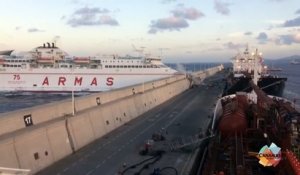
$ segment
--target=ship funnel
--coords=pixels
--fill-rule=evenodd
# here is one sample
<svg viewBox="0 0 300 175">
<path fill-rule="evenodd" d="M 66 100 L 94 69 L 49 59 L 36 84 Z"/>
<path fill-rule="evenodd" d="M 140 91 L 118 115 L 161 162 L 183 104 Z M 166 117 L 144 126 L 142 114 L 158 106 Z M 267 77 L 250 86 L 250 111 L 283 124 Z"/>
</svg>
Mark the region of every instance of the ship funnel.
<svg viewBox="0 0 300 175">
<path fill-rule="evenodd" d="M 47 47 L 46 46 L 44 42 L 43 44 L 43 48 Z"/>
<path fill-rule="evenodd" d="M 55 46 L 55 43 L 52 43 L 52 48 L 56 47 Z"/>
<path fill-rule="evenodd" d="M 51 43 L 47 42 L 48 48 L 50 48 L 50 44 Z"/>
</svg>

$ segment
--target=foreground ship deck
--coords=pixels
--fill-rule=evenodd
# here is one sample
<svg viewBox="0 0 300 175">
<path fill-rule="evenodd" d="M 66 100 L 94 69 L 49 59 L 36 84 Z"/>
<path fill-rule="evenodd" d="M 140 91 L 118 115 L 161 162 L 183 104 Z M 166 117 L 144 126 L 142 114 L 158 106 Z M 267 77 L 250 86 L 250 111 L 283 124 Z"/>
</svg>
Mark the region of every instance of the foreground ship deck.
<svg viewBox="0 0 300 175">
<path fill-rule="evenodd" d="M 256 50 L 253 58 L 256 63 L 254 66 L 253 78 L 250 82 L 252 92 L 237 92 L 231 95 L 225 96 L 219 99 L 216 105 L 214 116 L 211 126 L 207 133 L 212 138 L 203 146 L 206 150 L 201 152 L 203 163 L 200 165 L 199 172 L 204 175 L 216 174 L 221 175 L 227 174 L 234 175 L 298 175 L 300 171 L 299 165 L 300 161 L 299 145 L 300 141 L 300 112 L 295 109 L 295 104 L 281 97 L 269 96 L 258 86 L 259 69 L 257 60 L 260 59 Z"/>
<path fill-rule="evenodd" d="M 288 100 L 278 97 L 268 96 L 251 81 L 251 85 L 255 92 L 250 93 L 238 92 L 237 94 L 226 96 L 218 100 L 215 111 L 214 118 L 210 129 L 208 133 L 214 137 L 207 143 L 206 150 L 201 156 L 205 157 L 205 162 L 201 167 L 201 174 L 205 175 L 209 175 L 214 173 L 219 174 L 244 175 L 248 174 L 255 175 L 298 175 L 300 171 L 299 163 L 300 157 L 299 147 L 300 137 L 300 114 Z"/>
</svg>

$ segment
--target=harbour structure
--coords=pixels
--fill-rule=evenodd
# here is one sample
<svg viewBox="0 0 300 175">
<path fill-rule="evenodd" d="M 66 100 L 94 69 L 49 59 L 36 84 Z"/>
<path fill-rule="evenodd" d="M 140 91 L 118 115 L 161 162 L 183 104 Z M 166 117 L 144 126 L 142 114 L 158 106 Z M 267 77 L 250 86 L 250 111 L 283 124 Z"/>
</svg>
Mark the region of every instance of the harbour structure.
<svg viewBox="0 0 300 175">
<path fill-rule="evenodd" d="M 152 126 L 156 128 L 160 125 L 170 124 L 170 114 L 175 115 L 175 110 L 187 111 L 181 106 L 191 107 L 187 103 L 190 97 L 198 93 L 197 88 L 188 94 L 183 93 L 179 104 L 173 102 L 171 106 L 174 110 L 164 111 L 167 114 L 161 114 L 162 110 L 161 107 L 163 103 L 172 98 L 185 91 L 191 87 L 190 79 L 184 75 L 177 75 L 171 77 L 146 83 L 99 93 L 94 93 L 87 96 L 76 98 L 73 104 L 70 99 L 63 101 L 5 113 L 0 115 L 0 167 L 30 170 L 30 173 L 36 173 L 57 162 L 69 156 L 74 156 L 76 160 L 76 164 L 72 163 L 72 168 L 64 167 L 60 174 L 93 174 L 94 171 L 100 171 L 100 174 L 114 174 L 119 170 L 110 168 L 118 166 L 121 162 L 113 161 L 112 165 L 109 160 L 103 167 L 107 168 L 109 173 L 102 173 L 103 171 L 99 165 L 99 159 L 106 158 L 117 158 L 124 153 L 137 155 L 137 152 L 132 153 L 125 149 L 121 150 L 123 145 L 131 150 L 130 145 L 135 145 L 134 138 L 144 139 L 143 137 Z M 115 130 L 121 131 L 121 134 L 108 144 L 102 145 L 100 149 L 92 149 L 93 152 L 87 154 L 82 148 L 93 142 L 91 145 L 95 145 L 95 140 L 104 140 L 106 143 L 108 134 Z M 206 69 L 198 73 L 199 78 L 204 79 L 222 70 L 223 66 Z M 145 118 L 137 119 L 137 117 L 147 112 L 150 118 L 146 119 Z M 87 158 L 92 158 L 93 163 L 87 163 L 92 166 L 85 167 Z M 123 139 L 129 142 L 128 146 L 124 142 L 117 139 Z M 94 157 L 96 153 L 102 153 L 103 150 L 105 152 L 99 156 Z M 130 121 L 138 123 L 136 126 L 131 125 Z M 124 127 L 130 129 L 129 133 L 123 130 Z M 150 110 L 156 107 L 158 107 L 156 112 Z M 132 133 L 132 129 L 140 131 Z M 119 148 L 116 153 L 115 145 Z M 207 96 L 214 99 L 211 94 Z M 144 126 L 139 124 L 142 120 Z M 214 89 L 215 95 L 217 96 L 216 89 Z M 51 171 L 50 174 L 58 174 Z M 158 119 L 153 123 L 153 119 Z M 214 101 L 211 101 L 211 107 Z M 105 147 L 109 148 L 108 152 Z"/>
</svg>

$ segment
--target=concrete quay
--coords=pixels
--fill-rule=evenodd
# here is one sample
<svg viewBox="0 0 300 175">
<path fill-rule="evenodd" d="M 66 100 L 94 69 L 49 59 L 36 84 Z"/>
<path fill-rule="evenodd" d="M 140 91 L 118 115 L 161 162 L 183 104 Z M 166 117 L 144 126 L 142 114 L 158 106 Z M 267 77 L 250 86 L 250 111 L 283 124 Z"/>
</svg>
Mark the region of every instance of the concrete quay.
<svg viewBox="0 0 300 175">
<path fill-rule="evenodd" d="M 214 109 L 214 105 L 218 97 L 222 91 L 222 78 L 223 74 L 217 74 L 210 78 L 206 79 L 204 83 L 210 85 L 203 85 L 190 89 L 141 115 L 140 117 L 130 121 L 126 124 L 113 131 L 80 150 L 74 154 L 60 161 L 38 173 L 38 175 L 78 175 L 94 175 L 98 174 L 105 175 L 115 175 L 129 167 L 142 161 L 151 156 L 140 156 L 139 152 L 146 140 L 151 138 L 151 135 L 155 132 L 160 131 L 164 128 L 167 141 L 182 137 L 186 137 L 198 134 L 201 130 L 205 131 L 210 121 L 210 117 Z M 172 167 L 176 168 L 177 172 L 180 174 L 188 175 L 193 163 L 194 147 L 174 151 L 170 151 L 169 149 L 165 149 L 166 152 L 159 161 L 156 162 L 147 169 L 141 170 L 144 164 L 128 170 L 124 174 L 132 175 L 138 172 L 145 175 L 152 173 L 154 168 Z M 126 168 L 122 167 L 125 162 Z M 214 81 L 209 81 L 214 78 Z"/>
<path fill-rule="evenodd" d="M 190 85 L 190 81 L 183 75 L 179 75 L 169 78 L 130 87 L 92 95 L 84 97 L 76 98 L 74 106 L 75 106 L 76 112 L 74 116 L 72 114 L 73 110 L 71 100 L 67 100 L 39 106 L 18 111 L 6 113 L 0 115 L 0 167 L 6 167 L 20 169 L 30 169 L 32 174 L 40 171 L 56 162 L 69 162 L 65 157 L 72 157 L 80 155 L 80 150 L 86 150 L 89 144 L 94 145 L 96 139 L 107 139 L 108 135 L 129 126 L 130 121 L 146 120 L 147 117 L 137 117 L 157 106 L 160 108 L 160 105 L 187 90 Z M 129 135 L 136 135 L 133 133 L 145 134 L 148 130 L 141 132 L 148 126 L 143 126 Z M 211 75 L 219 71 L 221 67 L 216 67 L 205 71 Z M 133 139 L 128 136 L 119 135 L 118 137 L 128 140 Z M 108 152 L 104 152 L 101 156 L 109 157 Z M 120 149 L 112 146 L 110 149 L 115 150 Z M 122 145 L 123 141 L 120 141 L 117 146 Z M 87 157 L 87 153 L 81 156 Z"/>
</svg>

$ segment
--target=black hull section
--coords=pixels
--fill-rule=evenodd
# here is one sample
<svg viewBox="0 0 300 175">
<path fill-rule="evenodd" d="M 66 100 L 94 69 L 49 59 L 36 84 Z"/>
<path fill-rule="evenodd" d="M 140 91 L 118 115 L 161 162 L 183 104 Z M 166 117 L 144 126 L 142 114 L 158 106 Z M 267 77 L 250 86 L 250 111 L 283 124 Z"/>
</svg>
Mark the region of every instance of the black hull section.
<svg viewBox="0 0 300 175">
<path fill-rule="evenodd" d="M 287 78 L 273 77 L 263 77 L 258 81 L 258 85 L 266 94 L 271 95 L 278 96 L 282 96 L 285 85 L 285 80 L 286 82 Z M 223 96 L 227 95 L 234 94 L 239 91 L 250 92 L 252 91 L 252 89 L 249 82 L 250 82 L 251 78 L 242 77 L 240 78 L 231 78 L 228 82 L 227 80 L 226 85 L 223 92 Z"/>
</svg>

